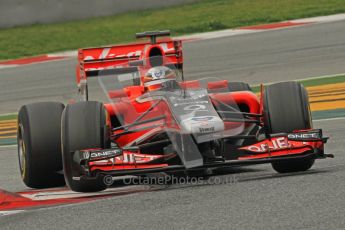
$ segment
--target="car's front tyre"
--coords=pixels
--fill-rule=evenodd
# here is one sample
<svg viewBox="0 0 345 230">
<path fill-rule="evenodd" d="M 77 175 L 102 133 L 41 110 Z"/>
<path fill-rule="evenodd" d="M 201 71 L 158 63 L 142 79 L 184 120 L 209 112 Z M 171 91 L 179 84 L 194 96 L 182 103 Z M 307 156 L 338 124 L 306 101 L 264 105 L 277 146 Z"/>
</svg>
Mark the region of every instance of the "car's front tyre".
<svg viewBox="0 0 345 230">
<path fill-rule="evenodd" d="M 61 123 L 62 129 L 62 133 L 61 137 L 62 141 L 62 153 L 65 179 L 68 186 L 71 190 L 78 192 L 94 192 L 103 190 L 107 187 L 103 180 L 103 176 L 100 175 L 95 178 L 89 179 L 83 178 L 78 170 L 80 167 L 73 159 L 75 151 L 86 149 L 99 148 L 109 148 L 109 137 L 107 136 L 106 117 L 106 113 L 102 103 L 89 101 L 67 105 L 63 113 Z"/>
<path fill-rule="evenodd" d="M 290 133 L 296 130 L 312 129 L 312 123 L 308 97 L 308 93 L 301 83 L 295 82 L 281 82 L 265 87 L 264 96 L 264 121 L 267 132 L 271 134 L 278 133 Z M 303 158 L 305 159 L 291 160 L 287 160 L 271 163 L 274 170 L 280 173 L 284 173 L 301 171 L 305 171 L 311 168 L 314 163 L 315 158 Z"/>
</svg>

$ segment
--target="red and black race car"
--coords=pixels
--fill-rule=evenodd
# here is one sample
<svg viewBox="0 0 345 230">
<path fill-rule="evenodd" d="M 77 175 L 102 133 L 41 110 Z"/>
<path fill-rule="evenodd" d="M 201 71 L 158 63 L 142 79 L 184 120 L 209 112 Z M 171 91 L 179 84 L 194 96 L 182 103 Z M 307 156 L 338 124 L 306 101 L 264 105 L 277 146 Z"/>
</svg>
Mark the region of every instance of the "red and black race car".
<svg viewBox="0 0 345 230">
<path fill-rule="evenodd" d="M 137 33 L 138 38 L 147 37 L 151 40 L 138 43 L 98 48 L 79 49 L 77 72 L 77 79 L 80 101 L 66 106 L 57 102 L 47 102 L 24 105 L 19 111 L 18 122 L 18 150 L 20 170 L 24 182 L 28 187 L 39 188 L 62 185 L 66 182 L 70 189 L 81 192 L 100 191 L 107 187 L 103 180 L 105 176 L 142 175 L 158 172 L 175 173 L 208 172 L 223 167 L 270 163 L 277 172 L 281 173 L 307 170 L 312 167 L 315 159 L 332 156 L 324 153 L 324 144 L 327 140 L 320 129 L 313 129 L 307 92 L 301 84 L 296 82 L 283 82 L 261 87 L 261 95 L 257 96 L 246 83 L 210 78 L 185 81 L 183 73 L 182 41 L 168 38 L 169 31 Z M 105 92 L 102 102 L 89 100 L 89 87 L 92 83 L 98 85 L 100 91 Z"/>
</svg>

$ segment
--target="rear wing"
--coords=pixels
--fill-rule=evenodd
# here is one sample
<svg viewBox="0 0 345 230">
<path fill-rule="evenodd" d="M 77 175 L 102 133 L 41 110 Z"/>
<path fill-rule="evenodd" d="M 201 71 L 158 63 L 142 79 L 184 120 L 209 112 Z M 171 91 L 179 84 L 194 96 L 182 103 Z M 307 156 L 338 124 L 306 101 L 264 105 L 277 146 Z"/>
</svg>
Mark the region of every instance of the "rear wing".
<svg viewBox="0 0 345 230">
<path fill-rule="evenodd" d="M 131 65 L 131 63 L 155 56 L 163 56 L 165 61 L 164 65 L 174 65 L 181 69 L 183 63 L 182 48 L 182 40 L 174 40 L 170 38 L 156 39 L 157 36 L 167 35 L 167 31 L 163 31 L 161 32 L 148 32 L 137 34 L 137 38 L 146 37 L 150 37 L 152 40 L 138 43 L 91 48 L 79 49 L 78 52 L 78 62 L 76 76 L 78 86 L 80 94 L 84 94 L 83 90 L 86 90 L 87 80 L 88 77 L 97 76 L 99 71 L 111 69 L 118 71 L 132 71 L 136 71 L 137 67 Z"/>
</svg>

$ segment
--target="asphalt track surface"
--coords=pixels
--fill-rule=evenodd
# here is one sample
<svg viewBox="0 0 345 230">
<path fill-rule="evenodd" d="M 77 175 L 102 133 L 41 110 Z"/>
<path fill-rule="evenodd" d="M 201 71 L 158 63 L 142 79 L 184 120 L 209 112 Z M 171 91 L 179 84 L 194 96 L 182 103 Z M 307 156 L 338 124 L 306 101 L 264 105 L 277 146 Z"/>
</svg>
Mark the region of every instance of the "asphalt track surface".
<svg viewBox="0 0 345 230">
<path fill-rule="evenodd" d="M 118 196 L 91 202 L 25 212 L 0 218 L 0 229 L 95 229 L 182 229 L 330 229 L 343 229 L 345 225 L 345 200 L 343 194 L 345 190 L 345 130 L 345 119 L 315 121 L 315 127 L 323 128 L 326 135 L 332 137 L 326 147 L 326 152 L 335 154 L 336 158 L 317 161 L 312 170 L 307 172 L 281 175 L 274 172 L 269 165 L 252 166 L 233 169 L 226 175 L 210 178 L 221 178 L 223 182 L 235 177 L 239 181 L 235 183 L 192 185 L 173 185 L 169 186 L 151 185 L 148 192 L 133 193 L 129 195 Z M 192 78 L 213 76 L 253 83 L 287 80 L 345 72 L 345 22 L 335 22 L 266 32 L 190 43 L 185 45 L 186 73 Z M 15 112 L 22 103 L 40 100 L 68 100 L 74 88 L 66 76 L 73 76 L 74 61 L 67 60 L 0 70 L 1 97 L 1 112 Z M 0 147 L 0 187 L 5 190 L 14 191 L 26 190 L 19 177 L 15 147 Z"/>
<path fill-rule="evenodd" d="M 345 201 L 344 197 L 345 183 L 345 138 L 344 127 L 340 125 L 345 123 L 345 119 L 340 120 L 314 122 L 315 126 L 325 129 L 325 134 L 331 137 L 326 151 L 335 154 L 335 159 L 319 160 L 309 172 L 280 175 L 274 172 L 270 165 L 264 165 L 238 168 L 231 171 L 226 175 L 215 177 L 211 177 L 210 184 L 197 185 L 185 184 L 167 186 L 161 185 L 151 185 L 147 192 L 134 193 L 81 204 L 56 207 L 45 209 L 30 211 L 0 218 L 0 229 L 96 229 L 241 229 L 343 229 L 345 225 Z M 6 167 L 0 169 L 1 181 L 1 187 L 13 190 L 23 189 L 18 174 L 15 149 L 11 148 L 0 149 L 0 162 L 8 162 Z M 230 183 L 219 184 L 215 183 L 219 180 Z M 11 177 L 6 180 L 5 175 Z"/>
</svg>

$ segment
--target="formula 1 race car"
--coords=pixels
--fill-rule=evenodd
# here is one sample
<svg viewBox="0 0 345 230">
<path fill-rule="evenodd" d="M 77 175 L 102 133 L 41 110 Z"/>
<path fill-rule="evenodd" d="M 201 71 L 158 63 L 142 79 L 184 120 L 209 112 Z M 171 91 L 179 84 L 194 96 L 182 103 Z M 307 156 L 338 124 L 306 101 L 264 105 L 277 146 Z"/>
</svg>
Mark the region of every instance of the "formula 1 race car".
<svg viewBox="0 0 345 230">
<path fill-rule="evenodd" d="M 206 172 L 223 167 L 270 163 L 277 172 L 282 173 L 310 170 L 315 159 L 332 156 L 324 153 L 324 144 L 327 140 L 320 129 L 313 129 L 307 92 L 301 84 L 296 82 L 283 82 L 261 87 L 261 93 L 258 97 L 246 83 L 229 81 L 215 78 L 205 78 L 188 81 L 184 79 L 183 68 L 182 41 L 168 38 L 169 31 L 156 31 L 136 34 L 138 38 L 150 37 L 150 40 L 132 44 L 79 50 L 77 72 L 77 79 L 80 101 L 66 106 L 57 102 L 47 102 L 24 105 L 19 111 L 18 122 L 18 151 L 21 176 L 26 185 L 33 188 L 42 188 L 62 185 L 66 182 L 71 190 L 81 192 L 101 191 L 107 187 L 103 180 L 106 176 L 143 175 L 159 172 L 172 173 Z M 88 88 L 94 82 L 105 95 L 101 102 L 89 100 L 91 92 Z"/>
</svg>

